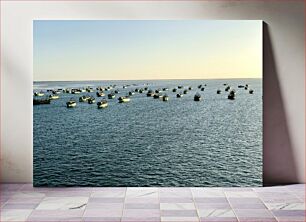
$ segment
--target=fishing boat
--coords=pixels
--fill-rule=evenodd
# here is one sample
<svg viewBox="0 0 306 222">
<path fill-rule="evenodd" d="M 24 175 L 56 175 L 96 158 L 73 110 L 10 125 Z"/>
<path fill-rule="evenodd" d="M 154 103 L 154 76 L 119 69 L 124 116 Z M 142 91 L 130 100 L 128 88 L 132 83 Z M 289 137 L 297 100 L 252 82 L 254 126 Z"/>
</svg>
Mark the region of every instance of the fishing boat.
<svg viewBox="0 0 306 222">
<path fill-rule="evenodd" d="M 217 91 L 217 94 L 221 94 L 221 90 L 219 88 Z"/>
<path fill-rule="evenodd" d="M 176 98 L 180 98 L 184 96 L 183 95 L 182 93 L 178 93 L 176 96 L 178 97 Z"/>
<path fill-rule="evenodd" d="M 196 93 L 194 97 L 194 101 L 200 101 L 201 99 L 201 95 L 198 93 Z"/>
<path fill-rule="evenodd" d="M 93 92 L 93 88 L 88 87 L 87 89 L 86 87 L 86 92 Z"/>
<path fill-rule="evenodd" d="M 115 98 L 115 94 L 114 93 L 110 93 L 109 95 L 108 93 L 108 99 L 114 99 Z"/>
<path fill-rule="evenodd" d="M 147 94 L 146 93 L 147 97 L 153 97 L 154 96 L 154 92 L 151 90 L 149 90 Z"/>
<path fill-rule="evenodd" d="M 79 98 L 79 102 L 87 102 L 90 97 L 91 96 L 84 96 L 86 95 L 82 96 Z"/>
<path fill-rule="evenodd" d="M 59 96 L 55 94 L 56 95 L 49 95 L 49 99 L 55 100 L 53 99 L 59 99 Z"/>
<path fill-rule="evenodd" d="M 253 88 L 252 90 L 251 88 L 249 91 L 249 94 L 253 94 L 254 92 Z"/>
<path fill-rule="evenodd" d="M 228 86 L 225 88 L 225 91 L 229 91 L 231 88 L 232 87 Z"/>
<path fill-rule="evenodd" d="M 79 94 L 80 92 L 81 91 L 77 89 L 73 89 L 72 91 L 71 89 L 71 94 Z"/>
<path fill-rule="evenodd" d="M 33 99 L 33 105 L 37 105 L 50 104 L 51 100 L 49 99 Z"/>
<path fill-rule="evenodd" d="M 153 98 L 156 99 L 162 98 L 162 95 L 160 94 L 154 94 Z"/>
<path fill-rule="evenodd" d="M 233 90 L 231 90 L 228 95 L 228 99 L 233 100 L 235 99 L 236 92 Z"/>
<path fill-rule="evenodd" d="M 96 101 L 94 97 L 90 97 L 87 101 L 88 101 L 88 104 L 94 104 Z"/>
<path fill-rule="evenodd" d="M 169 100 L 169 96 L 168 95 L 164 95 L 162 98 L 163 101 L 168 101 Z"/>
<path fill-rule="evenodd" d="M 76 101 L 75 101 L 72 99 L 70 99 L 67 103 L 66 101 L 67 108 L 72 108 L 76 106 Z"/>
<path fill-rule="evenodd" d="M 40 92 L 36 92 L 35 91 L 34 96 L 40 96 L 38 97 L 44 96 L 44 94 L 41 90 Z"/>
<path fill-rule="evenodd" d="M 97 97 L 102 97 L 106 95 L 102 92 L 96 92 Z"/>
<path fill-rule="evenodd" d="M 108 103 L 107 100 L 104 99 L 100 101 L 97 103 L 98 108 L 104 108 L 108 107 Z"/>
<path fill-rule="evenodd" d="M 128 96 L 123 96 L 118 98 L 120 104 L 121 103 L 125 103 L 130 101 L 130 97 Z"/>
</svg>

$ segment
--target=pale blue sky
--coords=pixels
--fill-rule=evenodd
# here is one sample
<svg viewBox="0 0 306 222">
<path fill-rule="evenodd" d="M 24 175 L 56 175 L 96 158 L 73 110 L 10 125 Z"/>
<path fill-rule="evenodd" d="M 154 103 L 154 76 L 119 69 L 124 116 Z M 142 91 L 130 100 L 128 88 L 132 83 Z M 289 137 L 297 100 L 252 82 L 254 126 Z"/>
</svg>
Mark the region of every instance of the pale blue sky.
<svg viewBox="0 0 306 222">
<path fill-rule="evenodd" d="M 78 21 L 74 20 L 37 20 L 33 22 L 34 64 L 34 80 L 87 80 L 144 79 L 190 79 L 223 78 L 262 78 L 262 21 L 253 20 L 223 20 L 101 20 L 97 21 L 89 20 Z"/>
</svg>

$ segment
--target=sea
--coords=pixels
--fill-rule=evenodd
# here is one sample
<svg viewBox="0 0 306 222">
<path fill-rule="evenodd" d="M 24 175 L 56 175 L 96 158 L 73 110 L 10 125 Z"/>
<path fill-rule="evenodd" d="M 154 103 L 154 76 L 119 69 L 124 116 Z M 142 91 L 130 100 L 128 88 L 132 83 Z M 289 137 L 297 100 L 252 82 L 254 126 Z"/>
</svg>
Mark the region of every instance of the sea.
<svg viewBox="0 0 306 222">
<path fill-rule="evenodd" d="M 33 105 L 33 146 L 34 186 L 62 187 L 73 186 L 120 187 L 219 187 L 262 186 L 262 149 L 263 145 L 262 134 L 263 103 L 262 98 L 262 79 L 230 79 L 198 80 L 141 80 L 109 81 L 46 81 L 33 83 L 33 91 L 44 91 L 46 95 L 50 94 L 47 89 L 91 87 L 116 85 L 115 89 L 119 91 L 115 99 L 108 99 L 108 108 L 98 109 L 96 104 L 81 103 L 78 98 L 83 95 L 93 95 L 98 103 L 102 98 L 96 96 L 96 90 L 90 94 L 86 92 L 78 94 L 60 93 L 58 100 L 52 100 L 50 105 Z M 169 101 L 164 101 L 146 96 L 146 92 L 133 94 L 129 103 L 118 103 L 118 97 L 127 95 L 127 92 L 145 87 L 153 90 L 166 88 L 170 89 L 161 93 L 169 95 Z M 172 90 L 180 85 L 185 88 L 192 87 L 182 98 L 178 98 Z M 230 85 L 236 92 L 235 100 L 228 100 L 224 84 Z M 75 108 L 67 108 L 66 103 L 72 98 L 76 100 L 77 104 Z M 243 88 L 237 86 L 247 84 L 254 90 L 253 95 Z M 197 92 L 201 95 L 202 101 L 194 101 L 194 96 Z M 200 91 L 199 85 L 203 86 L 206 90 Z M 221 89 L 221 94 L 217 94 L 217 89 Z M 184 91 L 180 88 L 177 92 Z"/>
</svg>

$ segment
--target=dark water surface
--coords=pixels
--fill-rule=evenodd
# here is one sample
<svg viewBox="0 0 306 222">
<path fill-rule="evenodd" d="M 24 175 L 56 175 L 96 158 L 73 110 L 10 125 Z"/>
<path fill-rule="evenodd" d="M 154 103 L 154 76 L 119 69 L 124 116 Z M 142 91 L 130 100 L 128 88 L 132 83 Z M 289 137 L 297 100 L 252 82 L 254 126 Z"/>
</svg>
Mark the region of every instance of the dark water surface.
<svg viewBox="0 0 306 222">
<path fill-rule="evenodd" d="M 34 106 L 34 186 L 41 186 L 261 186 L 262 182 L 262 79 L 237 79 L 233 80 L 192 80 L 116 81 L 60 82 L 34 82 L 34 90 L 39 89 L 94 86 L 107 86 L 115 83 L 121 94 L 116 94 L 116 99 L 109 100 L 109 107 L 105 109 L 98 109 L 96 104 L 79 103 L 78 99 L 81 95 L 88 94 L 96 95 L 92 93 L 71 94 L 61 93 L 59 100 L 53 100 L 50 105 L 44 105 Z M 143 83 L 149 83 L 149 88 L 154 89 L 168 87 L 169 102 L 165 102 L 136 92 L 129 103 L 119 104 L 117 98 L 121 95 L 125 95 L 130 90 L 143 87 Z M 171 89 L 179 85 L 192 86 L 192 90 L 182 98 L 177 98 Z M 237 90 L 236 101 L 228 100 L 222 83 L 227 83 Z M 72 97 L 77 99 L 77 107 L 72 109 L 66 108 L 66 102 Z M 247 82 L 254 91 L 253 95 L 236 86 Z M 193 97 L 197 91 L 205 98 L 199 102 L 193 101 Z M 203 93 L 196 87 L 200 84 L 207 84 Z M 139 84 L 122 90 L 122 85 L 134 83 Z M 216 89 L 222 89 L 222 94 L 216 94 Z"/>
</svg>

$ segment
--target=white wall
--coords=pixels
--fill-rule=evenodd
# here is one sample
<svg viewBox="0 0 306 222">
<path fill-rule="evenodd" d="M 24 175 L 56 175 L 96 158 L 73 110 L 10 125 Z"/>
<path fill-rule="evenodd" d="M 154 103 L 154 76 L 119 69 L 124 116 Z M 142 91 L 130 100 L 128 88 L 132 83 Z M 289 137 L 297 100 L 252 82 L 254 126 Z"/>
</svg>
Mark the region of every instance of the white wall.
<svg viewBox="0 0 306 222">
<path fill-rule="evenodd" d="M 108 2 L 104 1 L 91 2 L 87 1 L 18 1 L 1 1 L 1 104 L 1 182 L 32 182 L 32 153 L 33 146 L 32 127 L 32 19 L 251 19 L 264 20 L 267 24 L 267 30 L 265 30 L 264 89 L 264 179 L 266 184 L 300 182 L 305 182 L 305 77 L 304 73 L 305 63 L 304 44 L 305 40 L 304 31 L 304 1 L 282 1 L 165 1 L 137 1 L 133 2 L 119 1 Z"/>
</svg>

